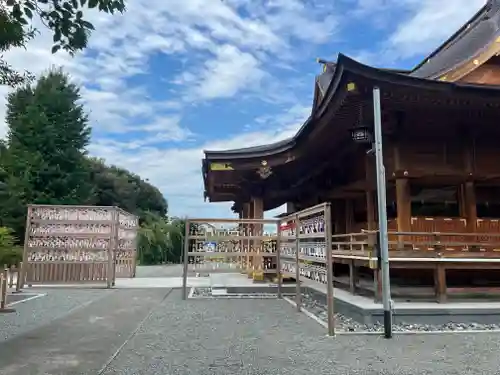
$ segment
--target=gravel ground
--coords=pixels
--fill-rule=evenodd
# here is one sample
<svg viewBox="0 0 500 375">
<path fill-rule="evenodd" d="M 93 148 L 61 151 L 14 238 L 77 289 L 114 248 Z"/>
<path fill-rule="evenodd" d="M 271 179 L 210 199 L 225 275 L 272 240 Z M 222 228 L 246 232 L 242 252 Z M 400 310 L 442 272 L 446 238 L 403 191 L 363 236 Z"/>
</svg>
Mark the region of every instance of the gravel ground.
<svg viewBox="0 0 500 375">
<path fill-rule="evenodd" d="M 44 289 L 25 289 L 25 294 L 46 294 L 45 296 L 13 305 L 15 313 L 0 314 L 0 343 L 16 336 L 27 332 L 66 315 L 76 308 L 81 307 L 106 296 L 114 292 L 107 290 L 77 289 Z"/>
<path fill-rule="evenodd" d="M 206 287 L 208 288 L 195 288 L 191 298 L 208 299 L 232 298 L 240 299 L 243 298 L 251 298 L 255 299 L 262 298 L 277 298 L 277 295 L 272 293 L 247 293 L 249 294 L 241 293 L 235 294 L 235 293 L 224 295 L 218 295 L 212 296 L 212 288 Z"/>
<path fill-rule="evenodd" d="M 500 324 L 459 323 L 449 323 L 441 325 L 423 324 L 409 324 L 402 322 L 393 324 L 393 330 L 401 332 L 410 331 L 446 331 L 451 332 L 469 330 L 496 330 L 500 329 Z M 371 325 L 366 325 L 358 322 L 344 315 L 336 313 L 335 316 L 336 330 L 344 332 L 383 332 L 383 325 L 378 323 Z M 324 302 L 316 298 L 310 293 L 304 292 L 302 295 L 302 303 L 304 308 L 325 322 L 327 321 L 327 308 Z M 294 295 L 291 299 L 295 299 Z"/>
<path fill-rule="evenodd" d="M 228 374 L 264 375 L 275 374 L 334 374 L 338 375 L 347 374 L 384 374 L 405 375 L 409 374 L 476 375 L 498 374 L 500 363 L 497 349 L 500 344 L 500 335 L 491 333 L 457 336 L 450 334 L 420 336 L 416 335 L 402 335 L 388 341 L 379 336 L 339 336 L 335 338 L 326 337 L 322 327 L 304 315 L 296 313 L 286 301 L 268 300 L 195 300 L 181 301 L 179 291 L 174 291 L 150 317 L 110 364 L 104 374 L 136 375 L 191 374 L 201 375 Z"/>
</svg>

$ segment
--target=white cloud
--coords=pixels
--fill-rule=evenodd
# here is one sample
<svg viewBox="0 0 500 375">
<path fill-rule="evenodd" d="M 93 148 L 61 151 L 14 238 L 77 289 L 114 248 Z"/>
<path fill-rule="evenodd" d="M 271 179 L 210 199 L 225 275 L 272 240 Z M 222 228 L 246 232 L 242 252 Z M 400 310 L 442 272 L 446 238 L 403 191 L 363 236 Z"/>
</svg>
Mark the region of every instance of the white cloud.
<svg viewBox="0 0 500 375">
<path fill-rule="evenodd" d="M 97 12 L 86 13 L 96 29 L 87 50 L 73 58 L 62 52 L 55 55 L 50 55 L 51 35 L 45 31 L 28 45 L 27 50 L 11 50 L 4 55 L 8 62 L 20 69 L 26 69 L 38 74 L 52 66 L 63 66 L 76 82 L 82 85 L 82 95 L 94 127 L 91 154 L 105 158 L 108 162 L 130 169 L 159 186 L 169 200 L 174 214 L 201 214 L 227 216 L 229 205 L 202 204 L 201 150 L 241 147 L 279 140 L 292 135 L 302 123 L 310 109 L 297 103 L 309 104 L 309 98 L 301 98 L 297 102 L 295 95 L 281 93 L 283 87 L 290 90 L 289 82 L 276 82 L 267 68 L 269 64 L 276 66 L 293 66 L 292 56 L 300 56 L 300 51 L 296 51 L 297 42 L 315 44 L 329 41 L 338 25 L 328 2 L 289 0 L 236 1 L 202 0 L 128 0 L 128 11 L 123 15 L 108 16 Z M 201 144 L 191 130 L 182 125 L 184 107 L 198 101 L 207 101 L 220 98 L 233 98 L 245 92 L 273 103 L 294 103 L 287 109 L 273 117 L 262 116 L 258 119 L 259 129 L 241 134 L 236 133 L 226 138 L 207 141 Z M 157 82 L 165 82 L 165 91 L 178 93 L 178 98 L 168 100 L 151 97 L 151 86 L 140 79 L 150 74 L 150 59 L 157 54 L 171 56 L 181 63 L 183 69 L 176 71 L 166 71 L 153 79 Z M 0 124 L 4 116 L 4 102 L 0 102 Z M 178 146 L 165 148 L 162 142 L 177 142 Z M 0 88 L 1 101 L 8 89 Z M 5 134 L 5 126 L 0 133 Z"/>
<path fill-rule="evenodd" d="M 443 1 L 429 0 L 354 0 L 357 4 L 353 14 L 369 22 L 379 23 L 383 20 L 384 28 L 389 29 L 389 34 L 382 43 L 376 44 L 369 50 L 359 52 L 355 57 L 361 61 L 378 66 L 384 65 L 391 65 L 400 60 L 429 54 L 449 37 L 468 20 L 485 4 L 487 0 L 450 0 L 444 5 Z M 400 20 L 395 21 L 395 15 Z"/>
<path fill-rule="evenodd" d="M 229 214 L 229 204 L 203 204 L 201 167 L 202 149 L 230 149 L 272 142 L 292 136 L 309 114 L 313 85 L 312 74 L 292 79 L 276 79 L 272 69 L 284 69 L 297 75 L 297 62 L 306 57 L 312 61 L 316 56 L 313 49 L 318 45 L 340 39 L 339 26 L 349 22 L 349 14 L 338 12 L 338 4 L 348 2 L 354 18 L 370 15 L 369 20 L 386 20 L 396 11 L 404 16 L 396 23 L 391 18 L 392 33 L 376 55 L 377 66 L 382 58 L 403 58 L 429 51 L 469 17 L 485 0 L 450 0 L 446 7 L 436 0 L 345 0 L 334 2 L 323 0 L 171 0 L 128 0 L 128 11 L 123 15 L 109 16 L 94 12 L 89 15 L 96 28 L 95 35 L 91 38 L 89 49 L 73 58 L 64 53 L 50 55 L 51 37 L 46 31 L 31 42 L 26 50 L 11 50 L 4 56 L 13 66 L 39 73 L 51 66 L 63 66 L 82 87 L 82 94 L 94 127 L 94 138 L 89 152 L 146 177 L 165 193 L 174 214 L 224 217 Z M 258 99 L 277 106 L 270 114 L 257 116 L 247 132 L 230 134 L 226 138 L 203 141 L 181 122 L 187 106 L 191 111 L 197 102 L 218 99 L 237 101 L 247 98 Z M 175 58 L 179 65 L 174 71 L 164 70 L 159 76 L 151 77 L 151 59 L 158 54 Z M 175 98 L 158 97 L 146 78 L 154 79 L 154 90 L 160 82 L 165 85 L 165 93 L 175 93 Z M 4 94 L 9 90 L 0 87 L 0 125 L 4 116 Z M 311 86 L 308 98 L 297 92 L 296 86 Z M 178 146 L 163 147 L 167 141 Z M 0 127 L 0 135 L 5 134 L 5 127 Z"/>
<path fill-rule="evenodd" d="M 422 54 L 426 54 L 430 52 L 445 40 L 455 31 L 472 17 L 473 14 L 485 4 L 485 0 L 454 0 L 449 2 L 448 6 L 443 6 L 442 2 L 431 0 L 415 1 L 417 0 L 407 0 L 402 2 L 412 14 L 406 22 L 399 25 L 389 39 L 389 44 L 398 53 L 400 58 L 412 57 Z"/>
</svg>

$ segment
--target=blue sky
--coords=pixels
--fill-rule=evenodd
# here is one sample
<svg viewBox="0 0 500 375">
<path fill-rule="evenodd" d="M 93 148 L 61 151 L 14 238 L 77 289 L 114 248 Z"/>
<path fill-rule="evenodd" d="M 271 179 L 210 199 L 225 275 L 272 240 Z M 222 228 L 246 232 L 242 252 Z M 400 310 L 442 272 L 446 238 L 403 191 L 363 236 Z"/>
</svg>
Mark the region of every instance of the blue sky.
<svg viewBox="0 0 500 375">
<path fill-rule="evenodd" d="M 127 0 L 128 13 L 112 17 L 94 12 L 87 15 L 96 28 L 87 50 L 73 58 L 61 53 L 50 55 L 51 36 L 43 32 L 24 50 L 10 50 L 5 56 L 12 65 L 38 73 L 52 66 L 62 66 L 82 87 L 82 94 L 93 125 L 93 138 L 89 153 L 139 174 L 161 189 L 169 203 L 170 214 L 181 216 L 228 217 L 230 204 L 204 204 L 201 171 L 202 151 L 244 147 L 276 141 L 293 135 L 310 113 L 315 75 L 321 70 L 315 59 L 319 57 L 332 60 L 341 52 L 370 65 L 385 67 L 412 68 L 467 20 L 484 4 L 485 0 L 297 0 Z M 5 102 L 0 100 L 0 118 L 4 116 Z M 2 99 L 7 92 L 7 88 L 0 88 Z"/>
</svg>

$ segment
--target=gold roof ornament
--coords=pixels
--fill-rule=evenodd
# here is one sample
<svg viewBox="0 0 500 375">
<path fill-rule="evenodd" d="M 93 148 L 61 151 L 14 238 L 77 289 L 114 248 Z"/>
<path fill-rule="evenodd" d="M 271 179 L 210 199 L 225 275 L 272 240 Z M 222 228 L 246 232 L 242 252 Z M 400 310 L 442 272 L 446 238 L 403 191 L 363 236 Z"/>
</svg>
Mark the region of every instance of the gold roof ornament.
<svg viewBox="0 0 500 375">
<path fill-rule="evenodd" d="M 266 160 L 262 160 L 261 163 L 261 167 L 257 170 L 257 174 L 259 175 L 261 179 L 266 179 L 272 174 L 272 170 L 271 169 L 268 165 L 268 163 Z"/>
<path fill-rule="evenodd" d="M 355 91 L 356 89 L 356 84 L 353 82 L 349 82 L 347 85 L 347 91 L 350 92 Z"/>
</svg>

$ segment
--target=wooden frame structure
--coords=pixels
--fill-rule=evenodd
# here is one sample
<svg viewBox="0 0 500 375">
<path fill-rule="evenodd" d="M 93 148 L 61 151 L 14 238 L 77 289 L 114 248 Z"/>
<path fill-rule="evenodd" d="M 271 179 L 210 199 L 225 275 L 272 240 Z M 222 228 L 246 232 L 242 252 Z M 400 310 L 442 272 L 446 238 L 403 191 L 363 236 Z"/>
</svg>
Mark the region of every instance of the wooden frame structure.
<svg viewBox="0 0 500 375">
<path fill-rule="evenodd" d="M 304 279 L 326 285 L 327 295 L 327 313 L 328 333 L 331 337 L 335 335 L 334 301 L 333 284 L 333 262 L 327 259 L 332 259 L 331 230 L 329 218 L 331 214 L 329 203 L 325 203 L 297 212 L 292 215 L 281 218 L 281 237 L 280 246 L 281 270 L 283 277 L 288 276 L 296 279 L 296 303 L 297 311 L 301 312 L 301 283 Z"/>
<path fill-rule="evenodd" d="M 22 278 L 28 285 L 37 284 L 45 284 L 102 283 L 109 288 L 114 285 L 116 277 L 131 277 L 135 276 L 136 256 L 136 233 L 138 226 L 138 221 L 137 217 L 124 211 L 117 207 L 105 206 L 40 205 L 30 205 L 28 208 L 23 258 Z"/>
<path fill-rule="evenodd" d="M 375 251 L 378 226 L 376 219 L 374 161 L 367 148 L 353 141 L 354 130 L 363 129 L 367 135 L 373 130 L 372 88 L 379 87 L 381 94 L 382 124 L 389 218 L 391 275 L 408 277 L 419 280 L 428 270 L 433 274 L 436 298 L 443 303 L 448 293 L 465 291 L 471 282 L 464 275 L 472 273 L 476 279 L 487 276 L 498 285 L 481 287 L 489 291 L 500 290 L 499 263 L 500 235 L 500 164 L 496 161 L 500 155 L 498 119 L 500 115 L 500 0 L 488 0 L 486 4 L 462 27 L 413 69 L 407 71 L 370 67 L 341 54 L 335 62 L 323 62 L 323 71 L 316 77 L 311 114 L 294 137 L 271 144 L 227 151 L 206 151 L 202 164 L 206 198 L 213 202 L 234 201 L 233 210 L 243 218 L 262 218 L 264 210 L 274 209 L 286 203 L 288 215 L 323 202 L 330 202 L 334 261 L 340 265 L 334 269 L 340 272 L 345 264 L 351 271 L 349 288 L 354 292 L 359 268 L 371 270 L 375 278 L 374 292 L 376 296 L 380 287 Z"/>
<path fill-rule="evenodd" d="M 196 268 L 197 260 L 205 261 L 215 259 L 222 259 L 226 262 L 232 263 L 238 271 L 247 274 L 249 278 L 262 281 L 266 278 L 277 278 L 278 290 L 278 298 L 281 298 L 281 289 L 282 279 L 277 271 L 281 269 L 279 248 L 280 244 L 280 221 L 275 219 L 223 219 L 190 218 L 186 220 L 186 231 L 184 239 L 183 274 L 183 299 L 187 299 L 187 280 L 190 263 L 193 267 L 193 272 L 202 271 Z M 227 224 L 237 225 L 238 230 L 229 235 L 208 234 L 200 229 L 200 225 Z M 276 226 L 276 234 L 266 234 L 263 229 L 266 224 Z M 216 243 L 215 249 L 207 249 L 206 243 Z M 217 271 L 210 267 L 204 271 L 212 273 Z"/>
</svg>

